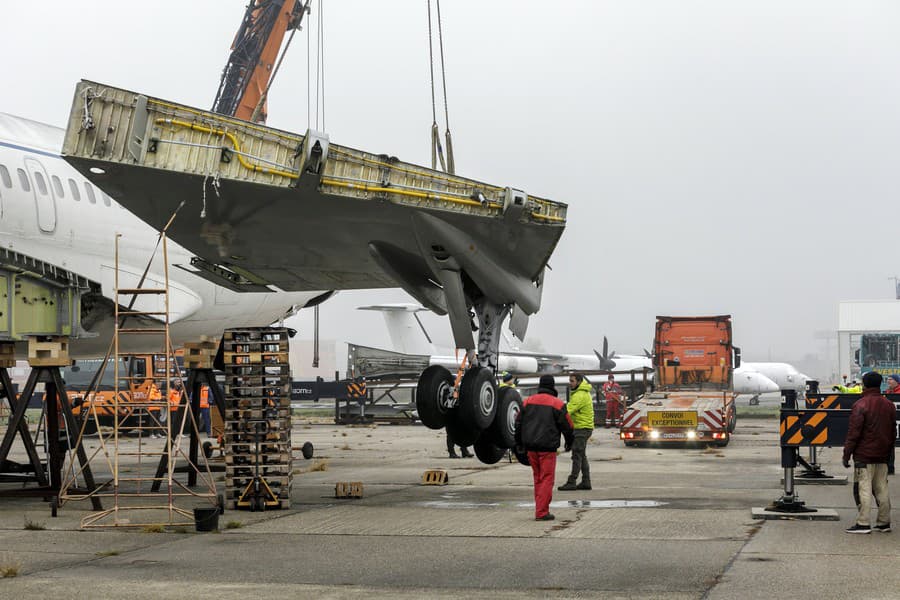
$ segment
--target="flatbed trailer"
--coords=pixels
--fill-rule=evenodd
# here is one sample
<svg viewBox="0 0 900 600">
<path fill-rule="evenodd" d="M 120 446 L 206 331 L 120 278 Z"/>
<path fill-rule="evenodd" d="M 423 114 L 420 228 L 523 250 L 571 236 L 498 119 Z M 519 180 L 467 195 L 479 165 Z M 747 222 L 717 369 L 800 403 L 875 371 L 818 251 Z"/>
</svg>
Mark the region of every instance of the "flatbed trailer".
<svg viewBox="0 0 900 600">
<path fill-rule="evenodd" d="M 654 443 L 709 443 L 721 446 L 727 445 L 736 423 L 734 395 L 730 392 L 699 392 L 682 391 L 678 392 L 653 392 L 642 397 L 625 410 L 619 436 L 627 446 Z"/>
</svg>

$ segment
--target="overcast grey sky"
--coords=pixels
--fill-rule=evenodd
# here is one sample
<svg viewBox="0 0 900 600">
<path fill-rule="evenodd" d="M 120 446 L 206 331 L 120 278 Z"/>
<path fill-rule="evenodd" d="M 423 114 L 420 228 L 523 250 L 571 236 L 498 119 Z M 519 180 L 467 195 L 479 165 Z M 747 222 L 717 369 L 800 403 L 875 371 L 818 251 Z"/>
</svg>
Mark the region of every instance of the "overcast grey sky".
<svg viewBox="0 0 900 600">
<path fill-rule="evenodd" d="M 890 276 L 899 274 L 897 201 L 900 150 L 900 2 L 810 0 L 602 1 L 445 0 L 442 4 L 451 126 L 459 174 L 569 203 L 569 225 L 551 261 L 542 310 L 532 321 L 529 333 L 552 351 L 589 352 L 607 335 L 618 352 L 638 352 L 650 343 L 655 315 L 733 314 L 737 340 L 747 359 L 794 359 L 821 346 L 814 333 L 835 329 L 839 300 L 894 297 Z M 53 1 L 4 3 L 0 30 L 0 54 L 3 58 L 1 111 L 63 126 L 77 79 L 86 78 L 201 107 L 209 108 L 247 0 Z M 326 130 L 337 143 L 428 164 L 431 117 L 425 0 L 325 0 Z M 365 302 L 410 301 L 400 290 L 344 293 L 323 306 L 321 337 L 384 346 L 386 331 L 378 315 L 352 310 Z M 308 127 L 306 34 L 296 38 L 269 98 L 269 124 L 300 133 Z M 435 317 L 427 320 L 434 336 L 449 342 L 449 324 Z M 309 317 L 296 322 L 309 335 Z"/>
</svg>

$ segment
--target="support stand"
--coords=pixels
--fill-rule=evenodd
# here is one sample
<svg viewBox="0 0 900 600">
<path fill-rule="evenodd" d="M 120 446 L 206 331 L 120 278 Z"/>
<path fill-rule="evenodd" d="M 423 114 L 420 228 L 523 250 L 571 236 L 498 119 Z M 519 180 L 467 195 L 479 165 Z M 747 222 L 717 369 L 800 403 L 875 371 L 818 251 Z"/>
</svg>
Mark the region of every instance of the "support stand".
<svg viewBox="0 0 900 600">
<path fill-rule="evenodd" d="M 75 446 L 82 473 L 87 489 L 93 489 L 95 484 L 86 454 L 82 446 L 75 443 L 80 428 L 75 420 L 58 366 L 34 366 L 19 398 L 15 399 L 11 382 L 6 368 L 0 368 L 0 378 L 11 409 L 11 414 L 6 433 L 0 446 L 0 481 L 37 482 L 37 487 L 0 491 L 0 497 L 43 497 L 52 501 L 51 515 L 56 517 L 62 480 L 62 468 L 66 451 Z M 34 393 L 36 383 L 45 383 L 44 401 L 46 410 L 46 437 L 48 441 L 48 461 L 46 465 L 42 463 L 25 419 L 25 413 Z M 21 436 L 30 464 L 26 465 L 7 460 L 17 433 Z M 100 499 L 91 497 L 94 510 L 102 510 Z M 61 437 L 60 423 L 62 417 L 66 429 Z"/>
</svg>

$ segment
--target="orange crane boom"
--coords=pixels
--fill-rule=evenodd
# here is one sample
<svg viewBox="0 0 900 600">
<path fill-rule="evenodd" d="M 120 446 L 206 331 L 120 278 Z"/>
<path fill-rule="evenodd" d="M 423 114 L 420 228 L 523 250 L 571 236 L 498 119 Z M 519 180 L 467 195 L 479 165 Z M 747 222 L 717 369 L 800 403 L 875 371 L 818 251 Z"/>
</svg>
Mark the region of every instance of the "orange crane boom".
<svg viewBox="0 0 900 600">
<path fill-rule="evenodd" d="M 257 122 L 265 122 L 267 114 L 264 97 L 274 72 L 275 64 L 286 32 L 291 29 L 298 28 L 309 3 L 301 0 L 256 0 L 249 4 L 233 43 L 229 60 L 224 69 L 212 111 L 250 121 L 262 98 L 263 102 L 257 118 Z"/>
</svg>

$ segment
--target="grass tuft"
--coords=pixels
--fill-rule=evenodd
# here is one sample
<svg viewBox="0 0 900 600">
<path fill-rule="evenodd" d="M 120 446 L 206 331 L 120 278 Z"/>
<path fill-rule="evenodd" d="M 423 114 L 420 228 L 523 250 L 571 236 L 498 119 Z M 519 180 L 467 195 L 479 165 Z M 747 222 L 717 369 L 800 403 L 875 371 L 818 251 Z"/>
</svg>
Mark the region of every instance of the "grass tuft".
<svg viewBox="0 0 900 600">
<path fill-rule="evenodd" d="M 24 519 L 24 530 L 37 531 L 45 530 L 46 526 L 42 523 L 36 522 L 31 520 L 26 516 Z"/>
<path fill-rule="evenodd" d="M 143 533 L 165 533 L 165 528 L 161 525 L 147 525 L 142 528 Z"/>
<path fill-rule="evenodd" d="M 18 562 L 12 562 L 8 563 L 4 563 L 0 564 L 0 577 L 5 578 L 11 578 L 16 577 L 19 573 L 21 566 Z"/>
<path fill-rule="evenodd" d="M 234 529 L 239 529 L 243 527 L 244 526 L 242 522 L 234 520 L 233 520 L 226 522 L 225 529 L 229 530 Z"/>
<path fill-rule="evenodd" d="M 328 461 L 324 460 L 318 460 L 312 464 L 309 469 L 309 472 L 324 471 L 328 471 Z"/>
</svg>

